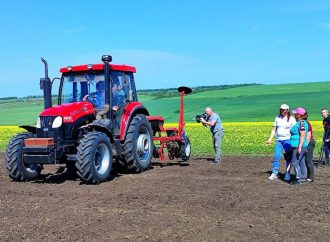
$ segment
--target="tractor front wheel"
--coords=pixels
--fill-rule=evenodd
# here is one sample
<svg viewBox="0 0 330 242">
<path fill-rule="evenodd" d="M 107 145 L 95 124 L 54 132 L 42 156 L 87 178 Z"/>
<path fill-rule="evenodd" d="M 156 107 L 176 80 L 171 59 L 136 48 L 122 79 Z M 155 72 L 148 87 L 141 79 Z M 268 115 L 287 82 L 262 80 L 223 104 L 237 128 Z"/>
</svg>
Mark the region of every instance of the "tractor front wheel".
<svg viewBox="0 0 330 242">
<path fill-rule="evenodd" d="M 111 171 L 112 165 L 112 155 L 111 144 L 109 139 L 107 135 L 101 132 L 90 132 L 83 137 L 77 149 L 77 159 L 76 166 L 78 175 L 82 181 L 88 184 L 97 184 L 106 181 L 109 177 Z"/>
<path fill-rule="evenodd" d="M 23 159 L 22 149 L 24 146 L 24 140 L 29 138 L 33 138 L 35 134 L 28 132 L 23 133 L 19 134 L 12 138 L 7 146 L 5 156 L 5 164 L 10 177 L 12 179 L 15 181 L 27 181 L 35 179 L 40 175 L 42 168 L 39 164 L 24 164 Z"/>
<path fill-rule="evenodd" d="M 132 120 L 129 125 L 127 132 L 125 141 L 122 147 L 126 162 L 127 169 L 131 172 L 138 173 L 143 171 L 149 168 L 151 161 L 153 153 L 154 146 L 153 141 L 152 131 L 150 123 L 144 115 L 138 114 Z"/>
</svg>

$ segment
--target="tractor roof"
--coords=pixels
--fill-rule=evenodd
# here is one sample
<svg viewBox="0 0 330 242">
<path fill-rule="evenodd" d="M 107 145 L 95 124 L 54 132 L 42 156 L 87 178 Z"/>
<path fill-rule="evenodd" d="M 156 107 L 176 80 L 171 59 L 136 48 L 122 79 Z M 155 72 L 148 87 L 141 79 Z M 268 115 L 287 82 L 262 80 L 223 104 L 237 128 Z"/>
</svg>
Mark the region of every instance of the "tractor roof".
<svg viewBox="0 0 330 242">
<path fill-rule="evenodd" d="M 87 65 L 70 66 L 62 68 L 60 70 L 61 73 L 65 73 L 76 72 L 94 70 L 104 70 L 104 64 L 85 64 Z M 110 64 L 110 70 L 115 70 L 120 71 L 136 73 L 136 68 L 132 66 L 122 65 Z"/>
</svg>

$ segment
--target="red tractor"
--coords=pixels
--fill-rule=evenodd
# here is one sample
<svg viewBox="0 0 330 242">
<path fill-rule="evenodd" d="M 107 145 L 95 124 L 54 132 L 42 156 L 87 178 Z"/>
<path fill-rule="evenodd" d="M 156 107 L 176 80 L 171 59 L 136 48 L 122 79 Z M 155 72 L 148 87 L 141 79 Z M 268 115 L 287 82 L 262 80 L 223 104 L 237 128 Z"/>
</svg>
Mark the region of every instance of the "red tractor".
<svg viewBox="0 0 330 242">
<path fill-rule="evenodd" d="M 15 181 L 25 181 L 37 179 L 45 164 L 66 164 L 68 170 L 75 171 L 82 181 L 89 184 L 96 184 L 108 180 L 114 161 L 123 164 L 129 172 L 139 173 L 149 168 L 152 156 L 164 158 L 163 148 L 168 149 L 170 159 L 177 158 L 188 160 L 190 156 L 190 145 L 189 140 L 184 131 L 183 110 L 183 96 L 191 92 L 190 88 L 182 87 L 178 89 L 181 94 L 181 108 L 179 129 L 173 128 L 163 129 L 164 118 L 157 116 L 149 116 L 149 112 L 138 100 L 134 79 L 135 67 L 123 65 L 110 64 L 112 57 L 105 54 L 102 58 L 103 64 L 94 64 L 75 66 L 70 66 L 60 69 L 61 74 L 57 107 L 52 105 L 51 91 L 52 83 L 48 76 L 48 63 L 43 59 L 45 67 L 45 78 L 40 79 L 40 86 L 44 94 L 44 109 L 38 117 L 36 126 L 19 126 L 27 131 L 12 138 L 7 146 L 5 163 L 11 179 Z M 158 144 L 153 143 L 153 135 L 157 135 Z"/>
</svg>

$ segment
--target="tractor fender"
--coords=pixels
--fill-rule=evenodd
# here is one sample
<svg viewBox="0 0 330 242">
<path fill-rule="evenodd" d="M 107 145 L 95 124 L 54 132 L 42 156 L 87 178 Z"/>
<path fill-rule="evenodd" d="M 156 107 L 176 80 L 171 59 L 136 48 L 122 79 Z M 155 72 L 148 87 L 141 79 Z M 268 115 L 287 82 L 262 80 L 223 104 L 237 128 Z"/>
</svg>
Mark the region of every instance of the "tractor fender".
<svg viewBox="0 0 330 242">
<path fill-rule="evenodd" d="M 33 126 L 23 125 L 18 127 L 24 129 L 25 129 L 25 130 L 34 134 L 36 134 L 36 132 L 37 128 Z"/>
<path fill-rule="evenodd" d="M 149 116 L 149 113 L 142 103 L 138 102 L 132 102 L 125 107 L 120 123 L 120 141 L 124 141 L 127 131 L 129 124 L 134 116 L 138 114 L 142 114 L 148 116 Z"/>
<path fill-rule="evenodd" d="M 88 128 L 92 129 L 96 131 L 105 133 L 109 138 L 111 143 L 113 144 L 114 142 L 114 138 L 112 133 L 111 130 L 106 127 L 98 125 L 93 124 L 89 124 L 91 125 L 88 125 Z"/>
</svg>

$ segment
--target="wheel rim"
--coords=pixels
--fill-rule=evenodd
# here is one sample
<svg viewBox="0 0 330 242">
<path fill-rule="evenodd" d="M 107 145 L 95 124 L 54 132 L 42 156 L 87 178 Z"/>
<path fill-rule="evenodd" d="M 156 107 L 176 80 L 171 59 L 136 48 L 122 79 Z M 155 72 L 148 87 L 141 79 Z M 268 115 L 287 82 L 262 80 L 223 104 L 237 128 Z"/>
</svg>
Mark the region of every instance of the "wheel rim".
<svg viewBox="0 0 330 242">
<path fill-rule="evenodd" d="M 38 165 L 36 164 L 24 164 L 26 171 L 30 172 L 28 173 L 32 173 L 36 172 Z"/>
<path fill-rule="evenodd" d="M 97 173 L 101 175 L 105 175 L 107 172 L 110 165 L 110 151 L 106 144 L 102 143 L 101 143 L 97 146 L 96 151 L 94 157 L 94 166 Z"/>
<path fill-rule="evenodd" d="M 144 127 L 141 127 L 139 136 L 137 140 L 137 152 L 141 162 L 146 162 L 148 159 L 150 154 L 151 144 L 151 140 L 149 131 Z"/>
<path fill-rule="evenodd" d="M 185 148 L 185 154 L 187 157 L 190 156 L 191 149 L 190 144 L 188 141 Z"/>
<path fill-rule="evenodd" d="M 27 172 L 32 173 L 36 172 L 38 168 L 38 164 L 31 163 L 29 164 L 22 162 L 24 167 Z M 21 154 L 21 160 L 23 160 L 23 154 Z"/>
</svg>

